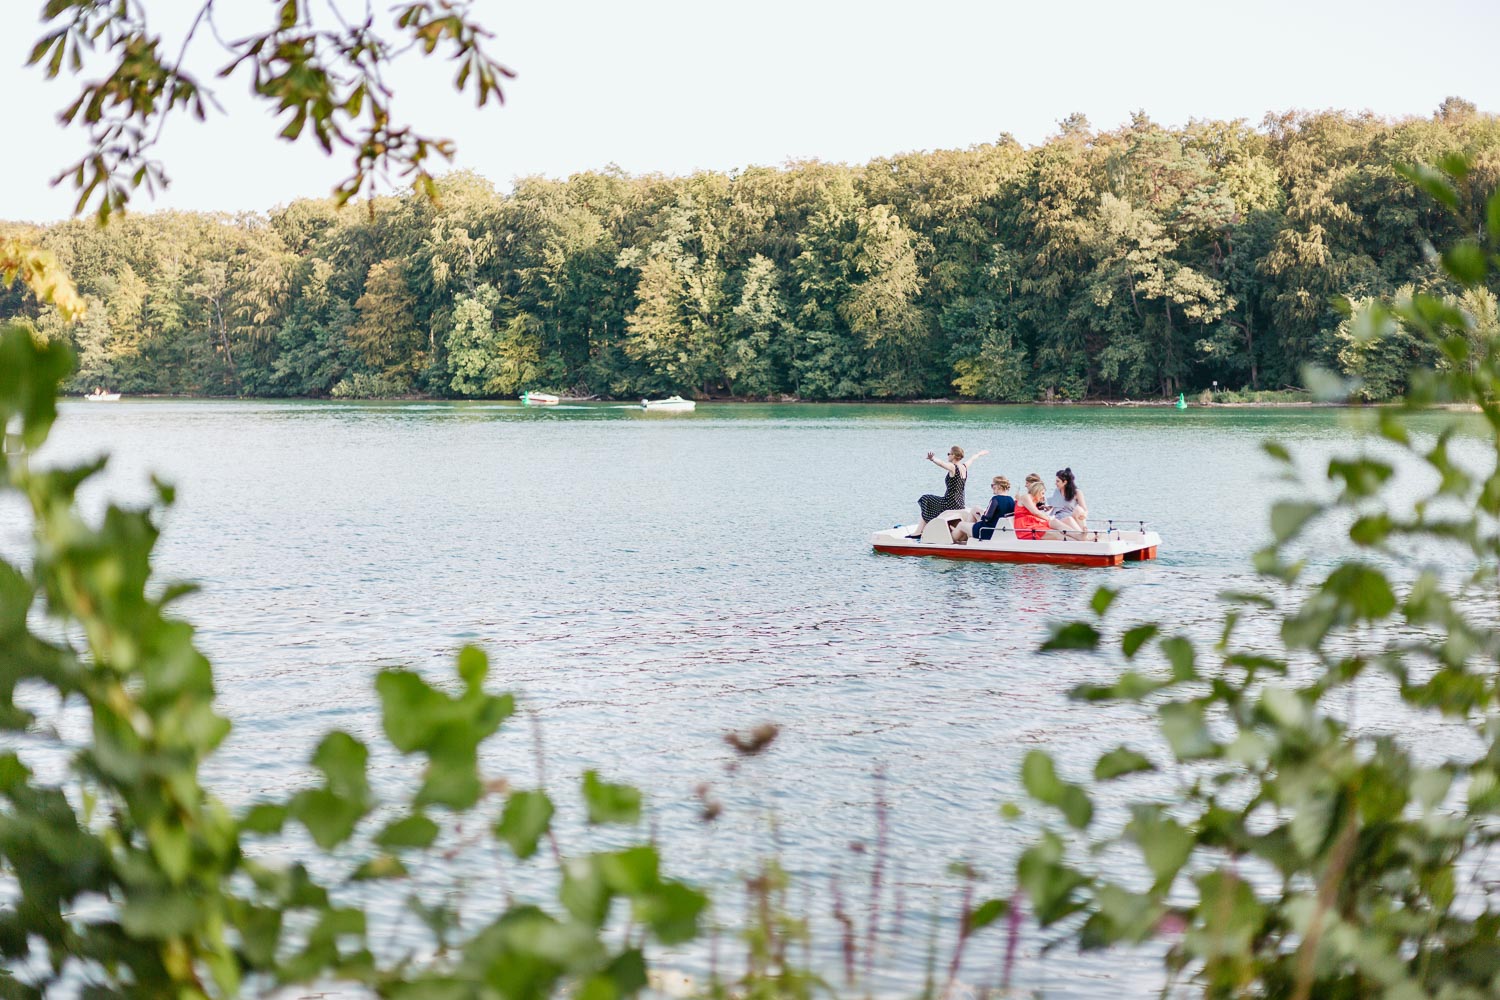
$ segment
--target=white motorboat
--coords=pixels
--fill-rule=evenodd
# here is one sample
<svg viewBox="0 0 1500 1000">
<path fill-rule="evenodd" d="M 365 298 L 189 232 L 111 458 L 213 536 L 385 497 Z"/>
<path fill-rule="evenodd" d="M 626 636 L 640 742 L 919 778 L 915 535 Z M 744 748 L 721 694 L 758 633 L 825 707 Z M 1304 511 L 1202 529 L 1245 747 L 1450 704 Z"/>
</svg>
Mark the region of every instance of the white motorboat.
<svg viewBox="0 0 1500 1000">
<path fill-rule="evenodd" d="M 556 395 L 545 393 L 528 391 L 523 393 L 521 400 L 525 406 L 557 405 L 560 401 L 560 397 Z"/>
<path fill-rule="evenodd" d="M 899 526 L 875 532 L 870 540 L 876 551 L 893 555 L 922 556 L 984 561 L 1068 564 L 1090 566 L 1118 566 L 1125 562 L 1156 559 L 1161 539 L 1155 531 L 1147 531 L 1142 521 L 1090 520 L 1088 529 L 1069 538 L 1050 540 L 1017 537 L 1009 518 L 1001 519 L 992 536 L 983 540 L 971 538 L 961 543 L 953 541 L 951 523 L 959 518 L 961 511 L 945 511 L 929 523 L 918 538 L 910 538 L 917 525 Z"/>
<path fill-rule="evenodd" d="M 655 400 L 641 400 L 641 408 L 650 411 L 693 411 L 696 405 L 695 401 L 684 399 L 679 396 L 675 395 L 665 399 Z"/>
<path fill-rule="evenodd" d="M 121 397 L 121 393 L 108 393 L 99 391 L 95 391 L 82 397 L 86 400 L 94 402 L 103 402 L 118 401 Z"/>
</svg>

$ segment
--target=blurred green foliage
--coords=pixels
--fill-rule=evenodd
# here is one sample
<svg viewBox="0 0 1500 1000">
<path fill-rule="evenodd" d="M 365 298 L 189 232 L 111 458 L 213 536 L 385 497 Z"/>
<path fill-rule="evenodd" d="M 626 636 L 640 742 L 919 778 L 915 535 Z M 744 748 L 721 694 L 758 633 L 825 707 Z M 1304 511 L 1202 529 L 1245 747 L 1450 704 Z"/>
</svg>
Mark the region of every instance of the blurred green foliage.
<svg viewBox="0 0 1500 1000">
<path fill-rule="evenodd" d="M 1084 949 L 1162 941 L 1170 976 L 1207 996 L 1482 998 L 1500 994 L 1500 913 L 1487 865 L 1500 809 L 1500 641 L 1494 611 L 1500 568 L 1500 348 L 1482 293 L 1500 267 L 1500 192 L 1471 200 L 1472 163 L 1454 155 L 1432 167 L 1402 169 L 1468 235 L 1434 258 L 1460 295 L 1412 290 L 1350 304 L 1342 333 L 1351 345 L 1380 349 L 1398 336 L 1402 345 L 1379 364 L 1406 365 L 1404 406 L 1379 412 L 1377 446 L 1326 462 L 1326 482 L 1304 481 L 1283 445 L 1266 444 L 1299 498 L 1278 502 L 1269 514 L 1273 540 L 1256 558 L 1260 591 L 1228 595 L 1218 637 L 1207 646 L 1153 624 L 1123 630 L 1118 646 L 1129 666 L 1111 683 L 1077 688 L 1080 701 L 1133 703 L 1156 716 L 1160 738 L 1154 745 L 1114 748 L 1071 784 L 1041 750 L 1028 755 L 1022 776 L 1030 796 L 1063 818 L 1026 851 L 1016 873 L 1038 919 Z M 1456 454 L 1457 415 L 1437 435 L 1412 431 L 1406 418 L 1435 404 L 1461 404 L 1481 411 L 1487 430 L 1462 461 Z M 1094 620 L 1058 626 L 1050 648 L 1110 648 L 1109 599 L 1099 599 Z M 1111 811 L 1094 807 L 1105 783 L 1137 782 L 1110 789 Z M 1345 391 L 1337 376 L 1309 376 Z"/>
<path fill-rule="evenodd" d="M 493 919 L 465 922 L 454 901 L 412 903 L 441 946 L 426 960 L 375 952 L 354 885 L 400 877 L 424 858 L 439 864 L 465 824 L 493 831 L 523 861 L 551 831 L 553 805 L 545 789 L 503 790 L 479 771 L 479 750 L 515 711 L 512 697 L 487 693 L 488 659 L 475 647 L 458 653 L 456 688 L 434 686 L 413 671 L 385 669 L 376 678 L 385 737 L 394 751 L 420 762 L 420 778 L 399 797 L 378 800 L 368 780 L 369 748 L 340 730 L 323 736 L 310 760 L 314 783 L 235 814 L 200 783 L 200 768 L 230 730 L 214 709 L 213 670 L 194 644 L 194 629 L 170 610 L 189 588 L 160 585 L 151 575 L 151 556 L 172 490 L 161 484 L 155 504 L 145 510 L 110 506 L 96 522 L 82 518 L 73 500 L 104 462 L 37 470 L 29 462 L 54 422 L 56 390 L 73 363 L 66 343 L 42 343 L 23 328 L 0 333 L 0 423 L 6 430 L 2 493 L 25 500 L 35 541 L 27 563 L 0 562 L 0 727 L 9 750 L 0 754 L 0 863 L 14 893 L 0 909 L 0 988 L 9 996 L 39 996 L 53 989 L 114 996 L 225 996 L 317 981 L 359 981 L 385 996 L 543 997 L 562 988 L 599 1000 L 631 994 L 644 984 L 643 946 L 652 940 L 675 944 L 695 937 L 707 900 L 698 890 L 662 874 L 656 848 L 647 843 L 560 859 L 556 912 L 514 902 Z M 642 796 L 589 772 L 580 790 L 591 821 L 639 826 Z M 59 736 L 58 720 L 72 710 L 88 715 L 88 737 L 75 745 Z M 66 767 L 61 777 L 40 778 L 24 760 L 24 747 Z M 267 857 L 308 856 L 308 837 L 319 851 L 316 860 L 278 865 Z M 620 933 L 623 906 L 633 931 Z"/>
</svg>

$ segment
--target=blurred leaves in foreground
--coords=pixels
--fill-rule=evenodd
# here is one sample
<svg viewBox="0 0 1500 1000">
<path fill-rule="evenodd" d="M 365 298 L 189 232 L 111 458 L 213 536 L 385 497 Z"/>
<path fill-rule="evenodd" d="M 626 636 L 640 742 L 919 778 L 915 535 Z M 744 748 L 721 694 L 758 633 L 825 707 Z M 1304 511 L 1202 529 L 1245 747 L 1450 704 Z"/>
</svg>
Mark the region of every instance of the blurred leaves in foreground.
<svg viewBox="0 0 1500 1000">
<path fill-rule="evenodd" d="M 1075 690 L 1081 701 L 1130 703 L 1156 716 L 1160 739 L 1153 745 L 1111 749 L 1074 785 L 1041 750 L 1028 755 L 1022 775 L 1029 795 L 1065 820 L 1027 849 L 1016 873 L 1038 919 L 1084 949 L 1163 941 L 1170 978 L 1210 996 L 1478 998 L 1500 994 L 1500 907 L 1487 866 L 1500 826 L 1500 641 L 1495 613 L 1500 564 L 1500 344 L 1491 319 L 1466 308 L 1484 298 L 1428 295 L 1406 290 L 1393 299 L 1345 303 L 1350 344 L 1374 352 L 1392 337 L 1416 338 L 1444 363 L 1412 370 L 1405 403 L 1378 412 L 1375 448 L 1327 461 L 1325 483 L 1302 481 L 1286 447 L 1269 442 L 1266 449 L 1304 499 L 1278 502 L 1270 512 L 1271 543 L 1254 558 L 1262 584 L 1258 592 L 1228 595 L 1216 640 L 1206 646 L 1154 624 L 1122 629 L 1121 652 L 1130 665 L 1114 682 Z M 1500 265 L 1500 192 L 1475 206 L 1458 196 L 1471 172 L 1462 156 L 1403 172 L 1476 237 L 1434 255 L 1451 282 L 1478 293 Z M 1050 647 L 1106 649 L 1108 600 L 1098 600 L 1094 620 L 1059 626 Z M 1409 426 L 1410 414 L 1452 404 L 1481 413 L 1485 433 L 1460 437 L 1461 412 L 1434 435 Z M 1329 372 L 1309 376 L 1342 397 L 1351 391 Z M 1100 791 L 1116 782 L 1140 782 L 1110 789 L 1111 811 L 1095 807 Z"/>
</svg>

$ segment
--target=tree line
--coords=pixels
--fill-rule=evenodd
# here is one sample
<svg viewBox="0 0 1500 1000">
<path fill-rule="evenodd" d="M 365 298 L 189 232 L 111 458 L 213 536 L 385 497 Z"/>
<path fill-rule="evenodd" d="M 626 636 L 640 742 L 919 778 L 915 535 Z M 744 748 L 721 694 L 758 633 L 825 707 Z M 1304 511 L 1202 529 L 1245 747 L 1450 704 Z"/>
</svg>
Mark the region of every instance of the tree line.
<svg viewBox="0 0 1500 1000">
<path fill-rule="evenodd" d="M 1004 401 L 1169 396 L 1210 386 L 1259 390 L 1299 387 L 1308 362 L 1357 378 L 1367 399 L 1402 395 L 1410 368 L 1444 363 L 1426 340 L 1397 325 L 1361 336 L 1360 309 L 1367 302 L 1428 292 L 1462 304 L 1477 339 L 1500 333 L 1494 281 L 1473 288 L 1453 283 L 1431 250 L 1473 235 L 1400 176 L 1400 165 L 1464 162 L 1461 215 L 1481 217 L 1486 195 L 1500 185 L 1500 118 L 1452 97 L 1429 118 L 1394 119 L 1335 111 L 1270 114 L 1259 124 L 1202 120 L 1171 130 L 1140 114 L 1111 132 L 1070 115 L 1047 142 L 1027 149 L 1008 136 L 970 149 L 903 154 L 854 166 L 813 161 L 684 176 L 631 176 L 613 168 L 563 179 L 523 178 L 505 195 L 475 173 L 452 173 L 438 182 L 439 198 L 388 196 L 340 209 L 330 200 L 300 200 L 263 214 L 164 212 L 0 230 L 55 251 L 90 307 L 76 325 L 16 289 L 0 293 L 0 315 L 71 343 L 81 362 L 71 387 L 198 395 L 498 397 L 536 388 L 624 398 L 672 392 L 701 397 L 844 399 L 955 396 Z"/>
</svg>

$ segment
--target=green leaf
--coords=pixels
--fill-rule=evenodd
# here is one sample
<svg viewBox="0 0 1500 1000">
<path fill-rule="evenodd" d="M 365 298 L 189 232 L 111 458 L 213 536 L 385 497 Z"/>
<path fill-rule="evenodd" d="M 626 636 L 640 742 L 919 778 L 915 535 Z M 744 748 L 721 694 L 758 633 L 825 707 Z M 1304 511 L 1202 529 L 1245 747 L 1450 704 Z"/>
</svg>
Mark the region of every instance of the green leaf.
<svg viewBox="0 0 1500 1000">
<path fill-rule="evenodd" d="M 1177 759 L 1184 761 L 1207 758 L 1217 755 L 1218 748 L 1208 732 L 1201 706 L 1189 703 L 1174 702 L 1162 705 L 1159 709 L 1162 732 Z"/>
<path fill-rule="evenodd" d="M 1123 746 L 1102 755 L 1096 763 L 1094 774 L 1096 780 L 1105 781 L 1129 774 L 1155 770 L 1154 765 L 1144 756 Z"/>
<path fill-rule="evenodd" d="M 1132 806 L 1132 818 L 1126 829 L 1127 835 L 1140 847 L 1143 859 L 1155 877 L 1153 889 L 1158 892 L 1166 891 L 1191 854 L 1195 843 L 1193 835 L 1179 823 L 1166 814 L 1161 806 L 1153 804 Z"/>
<path fill-rule="evenodd" d="M 1063 844 L 1056 834 L 1045 830 L 1040 840 L 1023 853 L 1017 864 L 1017 881 L 1031 901 L 1033 913 L 1044 928 L 1079 910 L 1082 905 L 1077 899 L 1076 890 L 1088 883 L 1088 879 L 1063 862 Z"/>
<path fill-rule="evenodd" d="M 1446 207 L 1456 212 L 1460 206 L 1457 193 L 1449 179 L 1435 169 L 1424 164 L 1411 165 L 1398 163 L 1394 167 L 1395 172 Z"/>
<path fill-rule="evenodd" d="M 666 881 L 659 884 L 635 899 L 633 909 L 636 919 L 648 926 L 660 942 L 667 945 L 678 944 L 695 939 L 699 930 L 699 918 L 708 907 L 709 899 L 704 893 L 676 881 Z"/>
<path fill-rule="evenodd" d="M 648 980 L 644 955 L 639 949 L 632 948 L 625 951 L 611 961 L 605 969 L 589 977 L 572 994 L 572 1000 L 623 1000 L 637 995 L 647 986 Z"/>
<path fill-rule="evenodd" d="M 473 749 L 466 747 L 434 748 L 423 784 L 413 802 L 420 806 L 437 804 L 458 812 L 468 809 L 477 802 L 483 790 Z"/>
<path fill-rule="evenodd" d="M 1304 364 L 1301 369 L 1303 382 L 1318 402 L 1346 402 L 1353 394 L 1360 384 L 1358 380 L 1344 378 L 1320 366 L 1312 364 Z"/>
<path fill-rule="evenodd" d="M 1023 786 L 1032 797 L 1046 804 L 1055 805 L 1061 800 L 1064 783 L 1056 773 L 1053 760 L 1046 752 L 1039 750 L 1031 750 L 1023 757 L 1022 776 Z"/>
<path fill-rule="evenodd" d="M 1092 818 L 1092 804 L 1087 794 L 1081 787 L 1065 782 L 1057 776 L 1051 757 L 1043 751 L 1032 750 L 1023 758 L 1022 775 L 1023 785 L 1031 796 L 1039 801 L 1058 808 L 1071 826 L 1080 829 L 1087 827 Z"/>
<path fill-rule="evenodd" d="M 1450 151 L 1440 156 L 1437 162 L 1438 169 L 1454 179 L 1461 182 L 1467 179 L 1471 172 L 1472 166 L 1468 157 L 1464 153 L 1457 151 Z"/>
<path fill-rule="evenodd" d="M 1058 806 L 1068 824 L 1077 830 L 1083 830 L 1091 823 L 1093 812 L 1092 802 L 1087 792 L 1081 785 L 1067 784 L 1064 788 Z"/>
<path fill-rule="evenodd" d="M 1271 506 L 1270 525 L 1277 543 L 1283 543 L 1294 537 L 1309 520 L 1321 513 L 1324 508 L 1320 505 L 1304 501 L 1278 501 Z"/>
<path fill-rule="evenodd" d="M 1394 474 L 1394 467 L 1387 462 L 1367 458 L 1355 459 L 1334 458 L 1329 461 L 1327 477 L 1331 480 L 1342 480 L 1344 484 L 1344 499 L 1355 499 L 1377 496 Z"/>
<path fill-rule="evenodd" d="M 1312 726 L 1314 719 L 1313 712 L 1302 696 L 1278 684 L 1267 684 L 1263 690 L 1260 701 L 1260 707 L 1265 716 L 1282 729 L 1294 731 L 1306 731 Z"/>
<path fill-rule="evenodd" d="M 659 854 L 653 846 L 640 845 L 618 851 L 596 854 L 595 862 L 606 886 L 615 894 L 630 897 L 636 897 L 651 891 L 660 884 L 659 868 L 660 862 Z"/>
<path fill-rule="evenodd" d="M 58 386 L 73 368 L 73 355 L 65 340 L 56 337 L 41 345 L 24 326 L 8 326 L 0 330 L 0 437 L 13 417 L 21 421 L 20 440 L 25 449 L 36 449 L 45 440 L 56 415 L 56 397 Z"/>
<path fill-rule="evenodd" d="M 1394 524 L 1388 514 L 1382 512 L 1360 517 L 1350 527 L 1349 536 L 1356 544 L 1367 547 L 1380 545 L 1388 539 L 1394 528 Z"/>
<path fill-rule="evenodd" d="M 366 881 L 406 877 L 409 873 L 400 858 L 390 854 L 381 854 L 361 864 L 351 875 L 353 881 Z"/>
<path fill-rule="evenodd" d="M 583 775 L 582 788 L 588 815 L 588 822 L 592 824 L 605 824 L 609 823 L 630 824 L 638 822 L 641 814 L 641 793 L 636 788 L 622 784 L 614 784 L 601 781 L 596 771 L 590 770 Z"/>
<path fill-rule="evenodd" d="M 1080 685 L 1069 691 L 1069 697 L 1076 701 L 1141 700 L 1167 686 L 1172 682 L 1162 681 L 1131 670 L 1126 670 L 1121 673 L 1113 685 Z"/>
<path fill-rule="evenodd" d="M 367 810 L 362 801 L 341 796 L 326 789 L 313 789 L 300 792 L 292 799 L 290 813 L 306 827 L 318 845 L 326 850 L 338 845 L 348 838 Z"/>
<path fill-rule="evenodd" d="M 288 810 L 286 806 L 278 804 L 261 803 L 251 807 L 240 820 L 241 831 L 256 834 L 274 834 L 280 832 L 288 816 Z"/>
<path fill-rule="evenodd" d="M 347 733 L 335 730 L 326 735 L 320 742 L 312 759 L 313 765 L 324 773 L 329 788 L 338 794 L 362 798 L 368 794 L 366 771 L 368 752 L 363 743 Z"/>
<path fill-rule="evenodd" d="M 487 655 L 478 646 L 466 645 L 459 652 L 457 658 L 457 669 L 469 692 L 474 693 L 481 691 L 483 682 L 488 675 L 489 667 Z"/>
<path fill-rule="evenodd" d="M 496 835 L 509 845 L 515 856 L 524 860 L 534 855 L 541 837 L 549 830 L 554 808 L 548 796 L 541 790 L 512 792 L 507 801 L 501 817 L 495 828 Z"/>
<path fill-rule="evenodd" d="M 608 915 L 612 896 L 593 858 L 568 860 L 563 867 L 563 880 L 559 892 L 559 900 L 563 906 L 574 918 L 594 927 L 602 926 Z"/>
<path fill-rule="evenodd" d="M 972 911 L 967 922 L 970 933 L 983 929 L 1008 914 L 1010 909 L 1008 901 L 1001 899 L 991 899 L 981 903 Z"/>
<path fill-rule="evenodd" d="M 1291 839 L 1303 858 L 1311 860 L 1318 857 L 1332 836 L 1332 825 L 1335 813 L 1335 799 L 1329 794 L 1315 794 L 1298 802 L 1288 827 Z"/>
<path fill-rule="evenodd" d="M 1381 572 L 1367 565 L 1356 563 L 1348 563 L 1335 570 L 1324 583 L 1322 591 L 1337 598 L 1355 620 L 1379 621 L 1389 615 L 1396 607 L 1396 597 L 1389 583 Z"/>
<path fill-rule="evenodd" d="M 1275 440 L 1266 440 L 1261 443 L 1262 450 L 1274 460 L 1283 464 L 1291 464 L 1292 460 L 1291 454 L 1284 444 Z"/>
<path fill-rule="evenodd" d="M 1487 222 L 1491 241 L 1496 244 L 1500 244 L 1500 190 L 1498 190 L 1488 198 L 1487 209 Z"/>
<path fill-rule="evenodd" d="M 395 748 L 404 753 L 416 752 L 428 745 L 443 724 L 448 698 L 432 688 L 416 673 L 403 670 L 384 670 L 377 677 L 376 686 L 382 702 L 384 727 L 387 737 Z"/>
<path fill-rule="evenodd" d="M 1091 625 L 1085 622 L 1072 622 L 1053 626 L 1051 636 L 1040 647 L 1041 651 L 1084 649 L 1091 650 L 1097 648 L 1100 638 L 1099 632 Z"/>
<path fill-rule="evenodd" d="M 122 928 L 133 937 L 144 940 L 160 940 L 189 933 L 200 928 L 204 917 L 202 907 L 192 894 L 187 892 L 159 892 L 144 888 L 134 890 L 121 908 L 120 919 Z"/>
<path fill-rule="evenodd" d="M 1194 680 L 1198 677 L 1195 664 L 1195 651 L 1191 642 L 1182 636 L 1173 636 L 1161 641 L 1159 647 L 1167 658 L 1171 666 L 1173 680 L 1180 682 Z"/>
<path fill-rule="evenodd" d="M 1419 768 L 1410 781 L 1411 796 L 1426 811 L 1430 812 L 1443 802 L 1452 786 L 1453 774 L 1446 768 Z M 1476 793 L 1475 784 L 1480 775 L 1488 775 L 1493 781 L 1493 775 L 1489 772 L 1479 771 L 1474 774 L 1467 791 L 1471 801 L 1482 798 L 1485 790 L 1481 786 Z"/>
<path fill-rule="evenodd" d="M 147 831 L 151 851 L 162 871 L 173 885 L 180 885 L 186 880 L 191 862 L 191 840 L 188 831 L 163 814 L 148 822 Z"/>
<path fill-rule="evenodd" d="M 1096 616 L 1103 617 L 1119 594 L 1118 590 L 1104 586 L 1100 586 L 1095 591 L 1091 599 L 1090 605 Z"/>
<path fill-rule="evenodd" d="M 1160 922 L 1163 908 L 1147 893 L 1134 893 L 1112 884 L 1098 886 L 1095 895 L 1096 911 L 1080 931 L 1080 947 L 1084 949 L 1103 949 L 1121 942 L 1139 944 L 1154 934 Z"/>
<path fill-rule="evenodd" d="M 1159 628 L 1155 623 L 1142 625 L 1129 629 L 1121 638 L 1121 648 L 1127 659 L 1133 658 L 1144 644 L 1159 633 Z"/>
<path fill-rule="evenodd" d="M 427 848 L 433 843 L 439 832 L 438 824 L 423 813 L 415 813 L 389 823 L 376 837 L 374 843 L 387 848 Z"/>
<path fill-rule="evenodd" d="M 1394 335 L 1398 328 L 1393 314 L 1382 302 L 1375 300 L 1354 311 L 1348 329 L 1349 333 L 1354 342 L 1359 345 L 1370 345 L 1386 339 Z"/>
<path fill-rule="evenodd" d="M 1442 255 L 1442 264 L 1445 271 L 1463 286 L 1474 286 L 1483 282 L 1488 272 L 1488 260 L 1483 250 L 1473 242 L 1464 241 L 1453 246 Z"/>
</svg>

